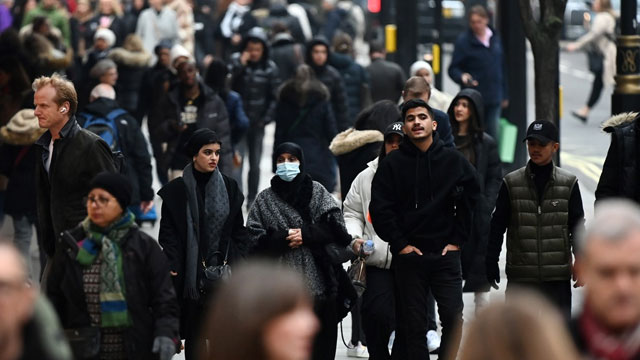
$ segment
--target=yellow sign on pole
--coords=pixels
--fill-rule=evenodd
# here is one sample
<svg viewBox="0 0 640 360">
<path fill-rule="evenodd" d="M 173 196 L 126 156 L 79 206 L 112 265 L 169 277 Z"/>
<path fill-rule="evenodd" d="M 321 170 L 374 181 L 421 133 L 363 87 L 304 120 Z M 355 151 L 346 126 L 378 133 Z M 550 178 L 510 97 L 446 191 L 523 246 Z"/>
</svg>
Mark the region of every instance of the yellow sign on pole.
<svg viewBox="0 0 640 360">
<path fill-rule="evenodd" d="M 560 120 L 563 116 L 563 87 L 561 86 L 559 86 L 559 116 Z"/>
<path fill-rule="evenodd" d="M 390 24 L 389 24 L 385 26 L 385 43 L 386 51 L 389 53 L 393 53 L 397 51 L 397 29 L 396 25 Z"/>
<path fill-rule="evenodd" d="M 439 74 L 441 69 L 440 68 L 440 58 L 441 60 L 440 53 L 440 45 L 438 44 L 433 44 L 432 49 L 433 56 L 432 63 L 432 67 L 434 74 Z"/>
</svg>

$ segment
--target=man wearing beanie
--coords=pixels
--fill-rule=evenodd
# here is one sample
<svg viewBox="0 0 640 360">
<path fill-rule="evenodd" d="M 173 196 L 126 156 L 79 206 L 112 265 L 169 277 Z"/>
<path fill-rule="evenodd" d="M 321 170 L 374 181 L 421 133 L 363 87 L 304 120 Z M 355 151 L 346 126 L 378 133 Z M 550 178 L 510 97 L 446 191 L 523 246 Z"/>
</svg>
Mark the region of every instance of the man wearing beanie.
<svg viewBox="0 0 640 360">
<path fill-rule="evenodd" d="M 244 164 L 248 164 L 249 168 L 248 177 L 248 198 L 247 207 L 250 207 L 258 192 L 258 187 L 260 180 L 260 164 L 262 156 L 263 140 L 265 131 L 263 127 L 274 120 L 278 91 L 280 84 L 279 70 L 277 66 L 270 58 L 269 48 L 265 31 L 257 27 L 250 30 L 244 37 L 241 48 L 241 52 L 233 54 L 231 61 L 232 67 L 232 75 L 231 88 L 241 95 L 245 113 L 249 119 L 250 125 L 246 135 L 241 139 L 238 147 L 241 155 L 245 160 L 234 176 L 237 180 L 241 180 Z"/>
<path fill-rule="evenodd" d="M 370 210 L 371 220 L 375 230 L 381 239 L 389 243 L 395 269 L 397 316 L 396 343 L 393 349 L 405 347 L 407 353 L 397 358 L 410 359 L 429 359 L 429 352 L 426 339 L 428 328 L 427 295 L 431 292 L 436 300 L 442 325 L 442 337 L 440 359 L 455 358 L 459 344 L 463 305 L 460 249 L 470 236 L 472 225 L 472 216 L 480 189 L 474 168 L 458 151 L 445 147 L 436 130 L 438 125 L 433 119 L 433 112 L 427 103 L 419 99 L 406 101 L 402 109 L 405 136 L 398 150 L 390 153 L 380 164 L 372 182 Z"/>
</svg>

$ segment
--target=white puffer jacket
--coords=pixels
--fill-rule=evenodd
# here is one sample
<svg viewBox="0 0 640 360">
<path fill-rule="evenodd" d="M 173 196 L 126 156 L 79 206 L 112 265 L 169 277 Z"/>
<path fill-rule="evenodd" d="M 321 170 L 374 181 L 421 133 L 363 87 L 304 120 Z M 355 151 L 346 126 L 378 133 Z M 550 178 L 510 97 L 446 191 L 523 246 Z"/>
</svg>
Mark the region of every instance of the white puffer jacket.
<svg viewBox="0 0 640 360">
<path fill-rule="evenodd" d="M 371 222 L 368 209 L 371 198 L 371 184 L 378 167 L 379 157 L 368 163 L 366 169 L 359 173 L 352 183 L 348 193 L 343 204 L 343 211 L 347 230 L 351 236 L 355 238 L 370 239 L 374 241 L 375 250 L 367 259 L 365 264 L 385 269 L 390 269 L 392 257 L 389 244 L 381 239 L 376 233 Z"/>
</svg>

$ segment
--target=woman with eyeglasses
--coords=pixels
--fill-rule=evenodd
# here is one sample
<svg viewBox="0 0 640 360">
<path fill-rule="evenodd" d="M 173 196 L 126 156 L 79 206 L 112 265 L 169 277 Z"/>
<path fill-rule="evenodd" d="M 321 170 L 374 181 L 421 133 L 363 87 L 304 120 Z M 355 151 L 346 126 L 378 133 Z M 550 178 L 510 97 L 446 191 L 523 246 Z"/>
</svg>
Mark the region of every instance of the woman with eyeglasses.
<svg viewBox="0 0 640 360">
<path fill-rule="evenodd" d="M 271 180 L 271 186 L 258 194 L 249 212 L 247 226 L 255 254 L 275 259 L 303 275 L 306 286 L 313 297 L 314 310 L 321 323 L 321 329 L 314 341 L 313 359 L 334 359 L 337 339 L 337 323 L 341 320 L 337 306 L 338 288 L 342 267 L 333 263 L 326 250 L 326 246 L 332 243 L 345 248 L 350 244 L 351 238 L 345 227 L 343 215 L 340 206 L 328 191 L 305 171 L 306 164 L 302 148 L 295 143 L 285 142 L 277 147 L 272 155 L 276 174 Z"/>
<path fill-rule="evenodd" d="M 179 309 L 169 274 L 167 261 L 156 241 L 138 228 L 134 216 L 127 208 L 131 200 L 132 188 L 127 178 L 118 173 L 99 173 L 92 181 L 86 203 L 88 216 L 76 227 L 60 234 L 50 273 L 46 281 L 45 291 L 57 311 L 76 359 L 154 359 L 169 360 L 175 353 L 179 343 L 177 322 Z"/>
<path fill-rule="evenodd" d="M 210 286 L 205 275 L 205 268 L 218 266 L 228 262 L 232 267 L 236 260 L 243 257 L 248 246 L 242 211 L 244 197 L 236 182 L 222 173 L 218 168 L 222 143 L 215 132 L 206 128 L 196 130 L 188 140 L 185 148 L 187 157 L 191 160 L 184 169 L 182 176 L 172 180 L 157 193 L 163 198 L 159 238 L 160 243 L 169 261 L 169 267 L 173 280 L 181 310 L 180 333 L 185 342 L 187 360 L 196 359 L 197 353 L 204 350 L 205 342 L 198 342 L 200 328 L 206 311 L 208 301 L 215 291 L 217 286 Z"/>
</svg>

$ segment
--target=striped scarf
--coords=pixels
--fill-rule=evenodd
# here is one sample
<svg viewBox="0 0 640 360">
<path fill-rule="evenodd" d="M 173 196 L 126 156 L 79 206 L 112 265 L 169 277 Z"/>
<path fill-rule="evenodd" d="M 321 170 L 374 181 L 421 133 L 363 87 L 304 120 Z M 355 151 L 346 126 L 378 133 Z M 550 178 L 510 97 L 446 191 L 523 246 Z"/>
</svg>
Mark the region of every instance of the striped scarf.
<svg viewBox="0 0 640 360">
<path fill-rule="evenodd" d="M 121 218 L 104 229 L 93 224 L 88 217 L 82 222 L 82 226 L 85 231 L 87 237 L 78 243 L 79 250 L 76 259 L 83 266 L 90 266 L 98 256 L 102 256 L 102 261 L 100 267 L 100 291 L 101 313 L 101 327 L 123 327 L 132 325 L 125 297 L 125 286 L 122 256 L 120 245 L 130 228 L 135 225 L 135 216 L 128 210 Z"/>
</svg>

